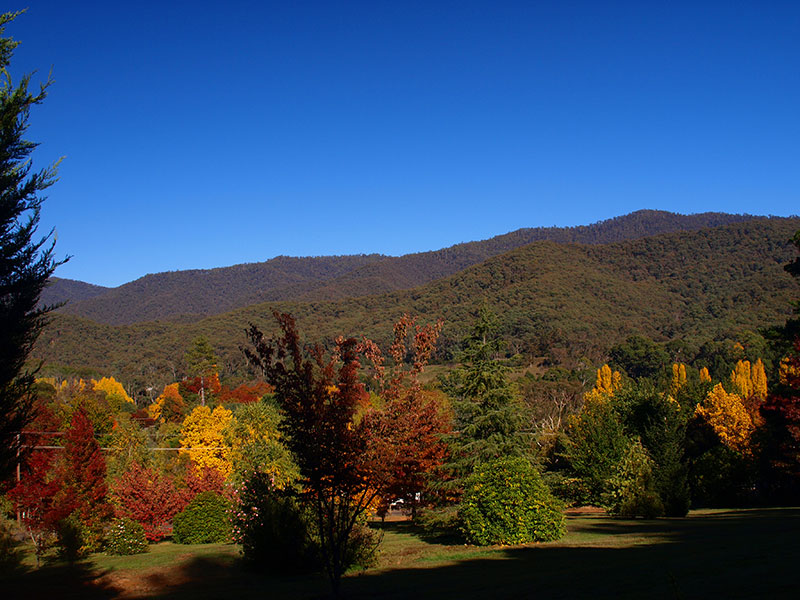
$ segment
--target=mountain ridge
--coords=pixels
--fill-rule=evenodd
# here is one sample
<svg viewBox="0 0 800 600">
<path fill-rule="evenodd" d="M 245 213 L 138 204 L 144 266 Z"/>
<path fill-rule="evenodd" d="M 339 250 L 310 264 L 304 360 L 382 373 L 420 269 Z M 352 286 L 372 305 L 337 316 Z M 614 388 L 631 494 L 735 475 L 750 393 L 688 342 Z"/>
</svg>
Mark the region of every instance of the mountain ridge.
<svg viewBox="0 0 800 600">
<path fill-rule="evenodd" d="M 323 257 L 279 257 L 258 263 L 246 263 L 225 267 L 149 274 L 132 282 L 83 298 L 76 299 L 60 310 L 102 323 L 118 325 L 159 320 L 190 322 L 261 302 L 304 301 L 328 301 L 414 288 L 453 274 L 492 257 L 533 242 L 547 240 L 559 243 L 604 244 L 676 231 L 691 231 L 751 220 L 781 218 L 711 212 L 688 215 L 646 209 L 590 224 L 571 227 L 550 227 L 524 228 L 483 240 L 461 243 L 442 249 L 394 257 L 378 254 Z"/>
</svg>

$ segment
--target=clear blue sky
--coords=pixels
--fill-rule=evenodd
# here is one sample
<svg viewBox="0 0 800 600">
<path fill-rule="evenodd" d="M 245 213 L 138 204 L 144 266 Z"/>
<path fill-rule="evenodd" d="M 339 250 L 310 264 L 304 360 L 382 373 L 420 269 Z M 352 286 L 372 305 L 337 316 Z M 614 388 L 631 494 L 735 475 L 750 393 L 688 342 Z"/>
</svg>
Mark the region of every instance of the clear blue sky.
<svg viewBox="0 0 800 600">
<path fill-rule="evenodd" d="M 38 168 L 64 155 L 59 182 L 49 190 L 41 229 L 57 227 L 59 253 L 75 256 L 56 275 L 103 285 L 118 285 L 147 273 L 260 261 L 279 255 L 402 254 L 485 238 L 522 227 L 585 224 L 647 207 L 682 212 L 720 211 L 783 215 L 800 213 L 800 2 L 475 2 L 469 1 L 267 2 L 79 2 L 19 0 L 30 9 L 5 31 L 22 42 L 11 65 L 14 76 L 37 69 L 40 80 L 52 66 L 54 82 L 46 102 L 32 112 L 29 138 L 42 143 L 34 158 Z"/>
</svg>

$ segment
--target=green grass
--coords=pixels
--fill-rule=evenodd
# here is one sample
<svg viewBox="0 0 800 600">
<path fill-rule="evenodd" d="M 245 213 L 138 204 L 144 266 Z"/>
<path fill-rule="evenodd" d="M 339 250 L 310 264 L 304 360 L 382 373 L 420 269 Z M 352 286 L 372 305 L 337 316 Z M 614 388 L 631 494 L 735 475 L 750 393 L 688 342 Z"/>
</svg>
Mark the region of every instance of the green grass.
<svg viewBox="0 0 800 600">
<path fill-rule="evenodd" d="M 539 598 L 792 598 L 796 596 L 796 544 L 800 536 L 800 508 L 779 509 L 696 511 L 685 519 L 625 520 L 596 516 L 568 517 L 568 534 L 557 542 L 508 547 L 479 548 L 427 537 L 412 524 L 404 522 L 376 525 L 384 534 L 381 557 L 376 568 L 347 575 L 342 588 L 347 598 L 514 598 L 535 596 Z M 246 571 L 238 560 L 238 547 L 231 545 L 182 546 L 166 542 L 151 546 L 149 554 L 121 557 L 95 555 L 77 566 L 53 565 L 18 573 L 2 584 L 10 598 L 113 598 L 125 593 L 127 597 L 210 598 L 322 598 L 329 592 L 323 576 L 288 577 Z"/>
</svg>

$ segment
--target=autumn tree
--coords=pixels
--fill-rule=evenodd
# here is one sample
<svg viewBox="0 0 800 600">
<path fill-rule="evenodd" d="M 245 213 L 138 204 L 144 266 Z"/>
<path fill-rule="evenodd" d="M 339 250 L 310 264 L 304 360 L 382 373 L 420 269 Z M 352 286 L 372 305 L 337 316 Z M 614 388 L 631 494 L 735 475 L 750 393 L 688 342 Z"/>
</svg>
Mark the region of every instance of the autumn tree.
<svg viewBox="0 0 800 600">
<path fill-rule="evenodd" d="M 134 401 L 128 394 L 121 383 L 112 377 L 103 377 L 98 381 L 92 379 L 93 390 L 105 392 L 107 398 L 117 410 L 127 403 L 131 405 L 135 405 Z"/>
<path fill-rule="evenodd" d="M 25 139 L 30 109 L 45 100 L 49 80 L 35 92 L 30 92 L 31 75 L 24 75 L 17 84 L 13 83 L 8 69 L 13 53 L 19 42 L 4 36 L 5 26 L 19 16 L 19 12 L 0 15 L 0 138 L 0 479 L 11 472 L 20 450 L 20 439 L 17 434 L 33 419 L 31 390 L 35 380 L 35 369 L 26 368 L 25 364 L 40 332 L 47 322 L 47 315 L 54 307 L 39 306 L 40 296 L 49 278 L 60 263 L 54 259 L 54 243 L 50 233 L 40 238 L 36 238 L 44 197 L 39 194 L 52 185 L 56 178 L 56 165 L 32 173 L 31 156 L 38 144 Z"/>
<path fill-rule="evenodd" d="M 60 483 L 56 478 L 54 466 L 54 455 L 34 450 L 25 463 L 21 479 L 9 492 L 9 496 L 21 517 L 22 524 L 33 546 L 38 566 L 53 539 L 57 524 L 66 514 L 63 507 L 56 502 L 56 496 L 60 489 Z"/>
<path fill-rule="evenodd" d="M 269 475 L 277 486 L 282 488 L 297 478 L 297 468 L 290 453 L 284 444 L 284 436 L 281 428 L 282 416 L 278 408 L 273 402 L 264 400 L 243 405 L 237 410 L 235 418 L 231 420 L 223 432 L 225 443 L 230 449 L 230 457 L 235 477 L 241 480 L 247 474 L 257 471 Z"/>
<path fill-rule="evenodd" d="M 185 417 L 186 404 L 180 393 L 178 383 L 174 383 L 166 385 L 164 390 L 148 408 L 148 413 L 151 418 L 162 422 L 173 423 L 181 423 Z"/>
<path fill-rule="evenodd" d="M 184 508 L 188 502 L 186 494 L 177 489 L 173 478 L 155 469 L 146 467 L 134 461 L 125 473 L 114 482 L 111 493 L 117 516 L 132 518 L 143 526 L 147 540 L 158 541 L 170 533 L 172 518 Z"/>
<path fill-rule="evenodd" d="M 443 395 L 424 391 L 418 379 L 434 351 L 442 325 L 441 321 L 431 325 L 418 325 L 415 318 L 405 315 L 394 326 L 394 337 L 389 352 L 389 362 L 376 344 L 368 339 L 362 342 L 363 349 L 373 368 L 373 382 L 383 403 L 379 408 L 368 411 L 364 417 L 372 434 L 370 438 L 370 453 L 387 466 L 391 474 L 382 494 L 383 506 L 394 499 L 401 498 L 415 511 L 420 494 L 428 490 L 432 472 L 443 463 L 448 451 L 445 437 L 451 430 L 450 417 Z M 410 352 L 410 364 L 405 363 Z"/>
<path fill-rule="evenodd" d="M 211 410 L 208 406 L 198 406 L 185 418 L 181 427 L 181 452 L 189 456 L 190 460 L 201 467 L 211 467 L 217 470 L 227 478 L 233 469 L 230 460 L 230 449 L 225 442 L 224 431 L 233 419 L 232 412 L 220 405 Z"/>
<path fill-rule="evenodd" d="M 61 487 L 56 499 L 68 513 L 75 516 L 84 528 L 85 542 L 88 549 L 96 550 L 101 543 L 103 524 L 113 511 L 107 501 L 106 462 L 99 445 L 96 440 L 93 426 L 84 411 L 79 409 L 74 414 L 69 428 L 66 432 L 63 440 L 64 454 L 59 470 Z"/>
<path fill-rule="evenodd" d="M 706 421 L 712 428 L 724 445 L 739 453 L 746 454 L 750 453 L 750 441 L 755 427 L 751 418 L 741 397 L 735 394 L 728 393 L 721 384 L 717 384 L 702 403 L 696 407 L 696 415 Z"/>
<path fill-rule="evenodd" d="M 267 339 L 257 327 L 251 326 L 248 333 L 252 347 L 244 349 L 251 364 L 262 372 L 267 382 L 274 386 L 276 399 L 286 415 L 282 424 L 299 469 L 302 488 L 300 498 L 312 511 L 325 569 L 331 583 L 334 595 L 338 595 L 341 580 L 358 541 L 352 534 L 389 479 L 389 473 L 368 453 L 370 434 L 368 420 L 356 418 L 366 404 L 368 395 L 358 377 L 360 362 L 355 338 L 338 339 L 332 351 L 327 355 L 320 346 L 305 347 L 301 345 L 294 319 L 289 315 L 275 312 L 275 316 L 282 334 L 278 339 Z"/>
</svg>

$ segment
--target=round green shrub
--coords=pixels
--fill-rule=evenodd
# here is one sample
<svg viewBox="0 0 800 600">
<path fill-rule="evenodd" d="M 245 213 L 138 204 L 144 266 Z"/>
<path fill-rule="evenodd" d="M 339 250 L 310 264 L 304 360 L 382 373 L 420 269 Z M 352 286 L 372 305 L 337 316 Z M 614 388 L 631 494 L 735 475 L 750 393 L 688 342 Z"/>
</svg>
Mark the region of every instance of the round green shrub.
<svg viewBox="0 0 800 600">
<path fill-rule="evenodd" d="M 469 542 L 479 545 L 502 544 L 518 544 L 533 541 L 549 541 L 559 539 L 565 531 L 565 520 L 560 502 L 553 496 L 536 469 L 524 458 L 502 458 L 479 466 L 468 480 L 459 513 L 463 532 Z"/>
<path fill-rule="evenodd" d="M 149 546 L 145 534 L 143 526 L 136 521 L 129 518 L 119 518 L 112 521 L 111 525 L 106 534 L 106 553 L 112 555 L 130 555 L 148 552 Z"/>
<path fill-rule="evenodd" d="M 173 520 L 173 542 L 184 544 L 222 543 L 231 541 L 231 526 L 228 514 L 230 507 L 229 501 L 215 492 L 208 491 L 199 493 L 182 512 L 175 516 Z"/>
</svg>

